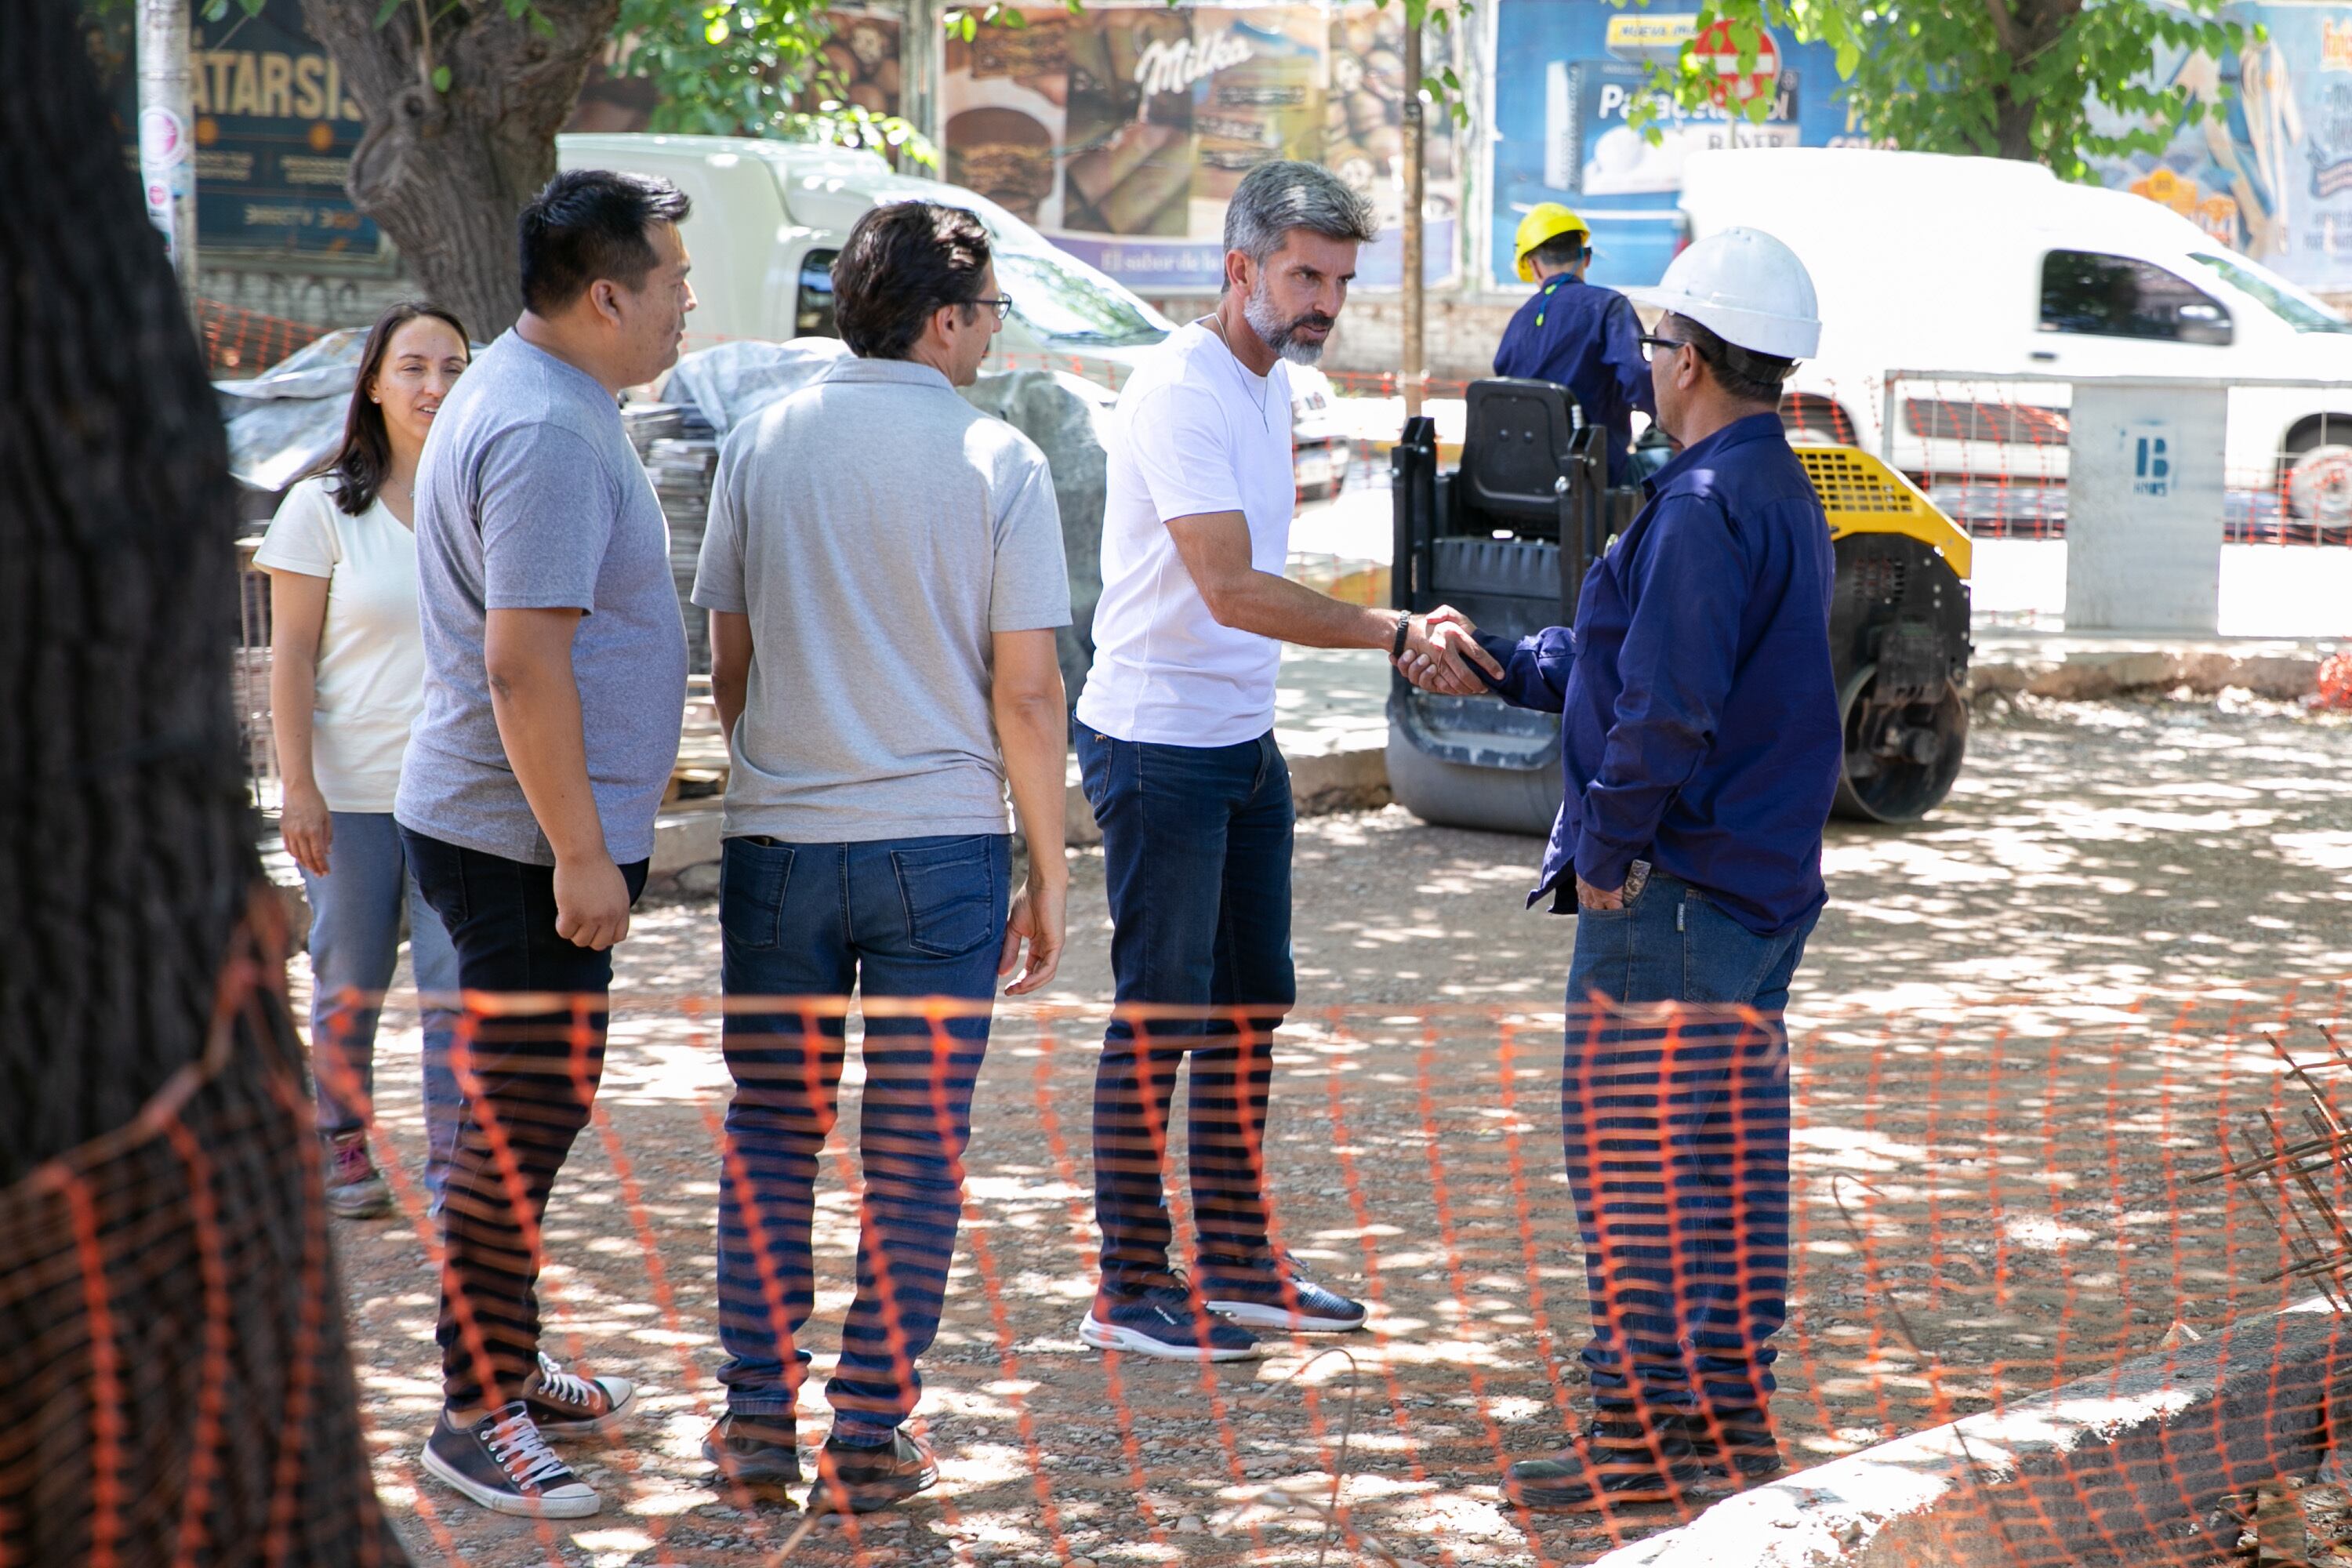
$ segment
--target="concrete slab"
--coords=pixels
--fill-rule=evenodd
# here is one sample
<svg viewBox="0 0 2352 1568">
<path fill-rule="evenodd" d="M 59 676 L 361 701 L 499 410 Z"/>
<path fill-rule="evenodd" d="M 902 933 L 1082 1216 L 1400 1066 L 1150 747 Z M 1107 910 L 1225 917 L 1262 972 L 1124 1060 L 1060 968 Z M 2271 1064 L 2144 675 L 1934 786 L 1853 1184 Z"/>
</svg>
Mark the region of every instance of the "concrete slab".
<svg viewBox="0 0 2352 1568">
<path fill-rule="evenodd" d="M 2234 638 L 2163 639 L 2141 637 L 2069 634 L 2062 630 L 1992 627 L 1980 623 L 1973 631 L 1972 684 L 1978 693 L 2026 691 L 2035 695 L 2071 700 L 2093 700 L 2131 690 L 2186 689 L 2205 695 L 2237 687 L 2266 698 L 2293 700 L 2314 692 L 2321 662 L 2341 646 L 2335 639 Z"/>
<path fill-rule="evenodd" d="M 2278 1316 L 2243 1321 L 2193 1344 L 2126 1361 L 2111 1373 L 1820 1465 L 1717 1504 L 1691 1523 L 1605 1555 L 1597 1568 L 2000 1568 L 2032 1563 L 2125 1563 L 2198 1560 L 2180 1552 L 2204 1535 L 2219 1557 L 2235 1543 L 2234 1521 L 2213 1539 L 2207 1524 L 2221 1499 L 2272 1479 L 2315 1471 L 2352 1402 L 2352 1324 L 2315 1301 Z"/>
</svg>

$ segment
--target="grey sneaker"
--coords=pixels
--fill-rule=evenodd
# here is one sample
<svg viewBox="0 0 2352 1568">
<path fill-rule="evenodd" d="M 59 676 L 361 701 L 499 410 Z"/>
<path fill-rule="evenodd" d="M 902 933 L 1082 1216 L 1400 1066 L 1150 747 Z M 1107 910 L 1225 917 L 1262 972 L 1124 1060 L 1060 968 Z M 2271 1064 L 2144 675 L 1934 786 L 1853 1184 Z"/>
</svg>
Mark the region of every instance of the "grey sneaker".
<svg viewBox="0 0 2352 1568">
<path fill-rule="evenodd" d="M 792 1415 L 756 1415 L 729 1412 L 715 1424 L 702 1444 L 701 1455 L 718 1469 L 719 1485 L 740 1485 L 757 1500 L 792 1505 L 785 1488 L 798 1485 L 803 1478 L 796 1447 L 795 1424 Z"/>
<path fill-rule="evenodd" d="M 422 1464 L 426 1471 L 482 1507 L 504 1514 L 552 1519 L 586 1518 L 600 1511 L 600 1498 L 549 1449 L 521 1401 L 515 1401 L 491 1412 L 469 1429 L 452 1426 L 444 1413 L 423 1450 Z"/>
<path fill-rule="evenodd" d="M 894 1432 L 891 1442 L 879 1447 L 853 1447 L 829 1438 L 822 1451 L 817 1477 L 806 1499 L 806 1510 L 812 1514 L 866 1513 L 876 1511 L 930 1488 L 938 1480 L 938 1463 L 929 1445 L 903 1427 Z"/>
<path fill-rule="evenodd" d="M 334 1216 L 349 1219 L 373 1218 L 389 1214 L 393 1205 L 389 1187 L 372 1162 L 363 1128 L 340 1133 L 321 1134 L 324 1193 L 327 1209 Z"/>
</svg>

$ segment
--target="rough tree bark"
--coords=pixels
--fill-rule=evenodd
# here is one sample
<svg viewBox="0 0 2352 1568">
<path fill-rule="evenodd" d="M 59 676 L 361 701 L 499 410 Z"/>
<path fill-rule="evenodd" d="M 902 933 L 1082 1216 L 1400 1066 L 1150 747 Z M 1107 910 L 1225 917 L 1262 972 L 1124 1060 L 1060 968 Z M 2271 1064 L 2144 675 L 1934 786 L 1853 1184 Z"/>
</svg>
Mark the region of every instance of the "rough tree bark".
<svg viewBox="0 0 2352 1568">
<path fill-rule="evenodd" d="M 0 238 L 0 1563 L 382 1563 L 404 1560 L 376 1502 L 361 1434 L 296 1040 L 285 1004 L 283 944 L 260 881 L 228 690 L 235 616 L 234 493 L 202 353 L 136 184 L 123 167 L 71 0 L 0 3 L 0 50 L 15 86 L 0 98 L 0 155 L 19 201 Z"/>
<path fill-rule="evenodd" d="M 431 8 L 439 15 L 425 37 L 425 3 L 404 4 L 379 27 L 380 0 L 301 0 L 307 28 L 333 56 L 369 122 L 352 162 L 349 187 L 354 204 L 389 234 L 430 298 L 458 313 L 477 338 L 486 340 L 510 325 L 520 310 L 514 220 L 555 171 L 554 136 L 572 113 L 593 61 L 616 24 L 620 0 L 540 0 L 521 16 L 510 16 L 505 0 L 467 0 Z M 434 89 L 434 73 L 448 70 L 446 91 Z"/>
<path fill-rule="evenodd" d="M 2031 162 L 2041 157 L 2031 134 L 2036 115 L 2034 100 L 2025 93 L 2021 81 L 2032 62 L 2063 37 L 2081 11 L 2083 0 L 1984 0 L 1994 31 L 2017 80 L 1994 86 L 1995 140 L 1998 157 Z"/>
</svg>

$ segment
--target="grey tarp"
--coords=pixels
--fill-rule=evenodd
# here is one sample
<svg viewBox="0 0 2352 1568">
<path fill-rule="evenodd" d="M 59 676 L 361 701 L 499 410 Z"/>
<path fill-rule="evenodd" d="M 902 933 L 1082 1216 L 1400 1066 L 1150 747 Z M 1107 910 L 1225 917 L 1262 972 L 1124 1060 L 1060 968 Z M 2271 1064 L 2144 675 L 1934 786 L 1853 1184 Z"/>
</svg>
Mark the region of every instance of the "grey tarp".
<svg viewBox="0 0 2352 1568">
<path fill-rule="evenodd" d="M 215 381 L 228 437 L 232 474 L 241 484 L 274 495 L 331 458 L 339 443 L 367 332 L 351 328 L 326 335 L 254 379 Z"/>
</svg>

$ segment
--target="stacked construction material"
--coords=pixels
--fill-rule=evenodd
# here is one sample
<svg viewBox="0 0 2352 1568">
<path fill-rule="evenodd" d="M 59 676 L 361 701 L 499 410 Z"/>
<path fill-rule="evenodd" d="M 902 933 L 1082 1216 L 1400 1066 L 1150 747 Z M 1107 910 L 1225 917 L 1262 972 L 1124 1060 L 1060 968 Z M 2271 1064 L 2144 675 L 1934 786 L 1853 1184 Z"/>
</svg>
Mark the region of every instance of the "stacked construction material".
<svg viewBox="0 0 2352 1568">
<path fill-rule="evenodd" d="M 710 487 L 717 457 L 717 442 L 707 422 L 673 404 L 628 405 L 622 409 L 624 426 L 647 470 L 668 526 L 671 566 L 687 633 L 691 671 L 706 674 L 710 668 L 706 615 L 689 602 L 708 513 Z"/>
</svg>

